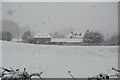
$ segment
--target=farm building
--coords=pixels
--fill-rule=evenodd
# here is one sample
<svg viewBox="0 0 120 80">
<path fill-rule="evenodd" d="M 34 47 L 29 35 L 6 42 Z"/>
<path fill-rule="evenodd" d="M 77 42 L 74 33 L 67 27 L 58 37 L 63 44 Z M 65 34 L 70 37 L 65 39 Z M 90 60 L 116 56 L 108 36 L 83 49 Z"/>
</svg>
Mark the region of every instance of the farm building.
<svg viewBox="0 0 120 80">
<path fill-rule="evenodd" d="M 73 36 L 70 34 L 64 38 L 51 38 L 51 35 L 46 33 L 37 33 L 36 35 L 35 33 L 34 39 L 35 40 L 33 40 L 35 44 L 60 44 L 58 45 L 65 44 L 81 44 L 83 41 L 83 36 L 79 35 L 81 36 L 77 35 L 76 36 L 71 38 L 70 36 Z"/>
<path fill-rule="evenodd" d="M 82 38 L 83 37 L 83 33 L 77 32 L 70 32 L 72 33 L 68 33 L 66 36 L 66 38 Z"/>
<path fill-rule="evenodd" d="M 49 44 L 51 40 L 51 36 L 49 34 L 45 33 L 37 33 L 36 35 L 35 33 L 34 42 L 34 43 L 39 44 Z"/>
<path fill-rule="evenodd" d="M 52 38 L 51 40 L 51 44 L 79 44 L 83 42 L 83 38 L 82 37 L 80 38 Z"/>
<path fill-rule="evenodd" d="M 51 40 L 51 44 L 79 44 L 83 43 L 83 37 L 82 33 L 79 33 L 75 32 L 73 33 L 69 33 L 68 36 L 67 34 L 65 38 L 52 38 Z"/>
</svg>

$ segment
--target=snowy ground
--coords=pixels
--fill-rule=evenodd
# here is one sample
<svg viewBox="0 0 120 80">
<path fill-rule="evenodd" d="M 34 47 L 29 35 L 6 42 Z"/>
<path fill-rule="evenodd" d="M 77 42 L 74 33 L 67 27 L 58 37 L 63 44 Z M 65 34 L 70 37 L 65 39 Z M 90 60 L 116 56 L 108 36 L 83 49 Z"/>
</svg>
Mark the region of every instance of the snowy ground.
<svg viewBox="0 0 120 80">
<path fill-rule="evenodd" d="M 20 67 L 18 68 L 22 69 L 25 67 L 29 68 L 30 67 L 29 71 L 34 72 L 43 71 L 46 69 L 45 73 L 41 76 L 47 78 L 70 78 L 72 77 L 68 74 L 68 70 L 71 70 L 74 77 L 81 78 L 85 78 L 89 76 L 93 76 L 99 73 L 103 73 L 114 74 L 115 72 L 110 69 L 113 67 L 117 68 L 118 62 L 118 47 L 116 46 L 67 46 L 49 45 L 41 45 L 29 44 L 10 42 L 2 42 L 2 62 L 3 66 L 8 68 L 9 67 L 15 68 Z"/>
<path fill-rule="evenodd" d="M 2 41 L 0 39 L 0 66 L 2 66 Z"/>
</svg>

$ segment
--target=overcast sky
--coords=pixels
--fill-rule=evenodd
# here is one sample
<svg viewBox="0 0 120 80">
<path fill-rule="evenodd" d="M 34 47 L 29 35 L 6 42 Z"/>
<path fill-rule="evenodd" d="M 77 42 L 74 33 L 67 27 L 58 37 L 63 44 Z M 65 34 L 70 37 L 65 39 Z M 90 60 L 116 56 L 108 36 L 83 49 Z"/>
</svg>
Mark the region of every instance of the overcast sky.
<svg viewBox="0 0 120 80">
<path fill-rule="evenodd" d="M 96 2 L 98 3 L 92 2 L 56 2 L 58 3 L 52 2 L 30 2 L 17 2 L 19 3 L 11 2 L 4 2 L 2 5 L 2 13 L 3 19 L 10 20 L 14 21 L 19 24 L 20 27 L 23 27 L 30 26 L 33 31 L 40 32 L 48 33 L 50 32 L 54 32 L 56 31 L 64 33 L 68 31 L 72 30 L 76 32 L 80 32 L 84 33 L 87 29 L 95 31 L 93 30 L 95 30 L 99 31 L 105 35 L 106 36 L 108 32 L 108 34 L 109 36 L 114 34 L 117 33 L 118 29 L 118 3 L 116 2 Z"/>
</svg>

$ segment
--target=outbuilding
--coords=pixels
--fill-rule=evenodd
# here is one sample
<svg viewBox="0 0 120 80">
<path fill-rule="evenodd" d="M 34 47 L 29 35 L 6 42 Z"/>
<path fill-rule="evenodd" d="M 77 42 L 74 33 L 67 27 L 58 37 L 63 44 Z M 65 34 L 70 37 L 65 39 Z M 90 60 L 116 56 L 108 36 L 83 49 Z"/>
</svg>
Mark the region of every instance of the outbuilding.
<svg viewBox="0 0 120 80">
<path fill-rule="evenodd" d="M 34 43 L 39 44 L 49 44 L 51 40 L 51 35 L 46 33 L 37 33 L 36 35 L 35 33 L 34 42 Z"/>
</svg>

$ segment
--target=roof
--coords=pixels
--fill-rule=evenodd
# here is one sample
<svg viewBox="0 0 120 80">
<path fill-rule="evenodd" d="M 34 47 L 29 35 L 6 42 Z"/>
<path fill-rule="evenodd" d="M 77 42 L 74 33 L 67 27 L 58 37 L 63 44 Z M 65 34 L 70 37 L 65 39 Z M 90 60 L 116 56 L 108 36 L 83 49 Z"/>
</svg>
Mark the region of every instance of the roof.
<svg viewBox="0 0 120 80">
<path fill-rule="evenodd" d="M 36 35 L 35 33 L 35 38 L 51 38 L 51 35 L 46 33 L 37 33 Z"/>
<path fill-rule="evenodd" d="M 52 37 L 51 42 L 70 42 L 74 43 L 79 42 L 83 42 L 83 41 L 82 37 L 81 39 L 75 38 L 53 38 Z"/>
</svg>

